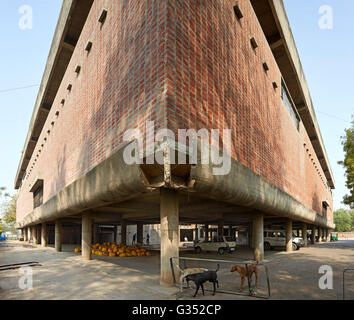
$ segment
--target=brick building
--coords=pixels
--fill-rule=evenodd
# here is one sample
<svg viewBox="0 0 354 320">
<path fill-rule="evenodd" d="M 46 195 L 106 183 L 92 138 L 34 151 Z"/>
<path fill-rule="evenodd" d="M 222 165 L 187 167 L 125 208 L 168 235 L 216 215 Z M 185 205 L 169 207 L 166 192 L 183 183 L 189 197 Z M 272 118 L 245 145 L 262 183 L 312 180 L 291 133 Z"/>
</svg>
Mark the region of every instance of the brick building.
<svg viewBox="0 0 354 320">
<path fill-rule="evenodd" d="M 291 250 L 291 234 L 293 229 L 301 229 L 303 235 L 310 229 L 325 239 L 329 229 L 333 228 L 332 201 L 333 177 L 305 78 L 283 4 L 281 0 L 183 0 L 114 1 L 106 0 L 64 0 L 16 177 L 15 186 L 18 190 L 17 226 L 36 241 L 46 246 L 50 229 L 57 249 L 61 248 L 65 228 L 73 228 L 82 242 L 84 259 L 91 259 L 89 247 L 95 235 L 93 226 L 102 223 L 121 226 L 123 243 L 127 225 L 137 225 L 138 242 L 142 237 L 143 225 L 161 223 L 161 283 L 171 283 L 169 257 L 178 255 L 178 227 L 180 223 L 203 224 L 208 231 L 208 225 L 218 225 L 221 234 L 225 226 L 241 226 L 248 230 L 257 261 L 263 258 L 263 229 L 265 225 L 281 224 L 287 231 L 287 249 Z M 168 129 L 177 136 L 179 129 L 217 130 L 226 145 L 225 128 L 232 131 L 227 153 L 231 156 L 230 169 L 226 174 L 216 175 L 214 169 L 219 167 L 208 154 L 209 163 L 171 163 L 171 155 L 185 153 L 191 159 L 191 153 L 180 143 L 167 145 L 165 140 L 153 139 L 158 129 Z M 144 155 L 142 163 L 127 163 L 124 157 L 127 148 L 135 149 L 137 136 L 129 142 L 123 138 L 128 129 L 139 129 L 142 134 Z M 161 161 L 146 161 L 150 151 L 160 155 Z M 198 160 L 202 152 L 202 139 L 198 139 Z M 225 150 L 214 140 L 212 148 Z M 153 122 L 153 130 L 146 125 Z"/>
</svg>

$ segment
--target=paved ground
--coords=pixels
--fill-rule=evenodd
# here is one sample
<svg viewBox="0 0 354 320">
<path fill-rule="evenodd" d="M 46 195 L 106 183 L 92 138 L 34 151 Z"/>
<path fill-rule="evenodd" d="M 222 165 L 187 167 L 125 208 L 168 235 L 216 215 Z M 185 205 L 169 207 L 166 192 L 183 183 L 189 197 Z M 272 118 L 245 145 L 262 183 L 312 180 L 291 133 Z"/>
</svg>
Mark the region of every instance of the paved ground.
<svg viewBox="0 0 354 320">
<path fill-rule="evenodd" d="M 169 288 L 159 286 L 159 252 L 154 252 L 152 257 L 143 257 L 121 258 L 97 257 L 91 261 L 85 262 L 81 260 L 79 255 L 72 253 L 72 248 L 64 247 L 65 252 L 57 253 L 51 248 L 45 249 L 19 246 L 0 247 L 0 265 L 32 261 L 38 261 L 42 266 L 33 267 L 33 289 L 27 290 L 20 290 L 18 284 L 20 276 L 19 270 L 0 271 L 0 300 L 9 299 L 137 299 L 141 300 L 150 299 L 191 299 L 195 289 L 184 289 L 182 295 L 175 287 Z M 265 264 L 268 268 L 271 290 L 271 299 L 342 299 L 342 272 L 345 267 L 354 266 L 354 241 L 341 241 L 334 243 L 322 243 L 290 253 L 279 251 L 266 251 Z M 218 273 L 220 285 L 220 290 L 228 290 L 234 292 L 239 288 L 240 280 L 238 275 L 230 272 L 231 263 L 220 263 L 220 269 Z M 185 251 L 180 254 L 184 257 L 245 261 L 252 257 L 250 250 L 240 250 L 236 253 L 223 255 L 203 253 L 199 255 Z M 318 268 L 323 265 L 330 265 L 333 270 L 333 290 L 321 290 L 318 285 L 321 275 Z M 213 297 L 210 291 L 206 291 L 204 297 L 200 291 L 197 299 L 257 299 L 238 295 L 218 293 Z M 259 281 L 256 292 L 260 294 L 267 294 L 266 276 L 263 268 L 259 267 Z M 354 300 L 354 272 L 347 274 L 348 288 L 347 297 Z M 201 266 L 214 269 L 217 263 L 187 261 L 188 267 Z M 212 289 L 211 285 L 207 284 L 205 289 Z M 247 290 L 242 293 L 246 294 Z"/>
</svg>

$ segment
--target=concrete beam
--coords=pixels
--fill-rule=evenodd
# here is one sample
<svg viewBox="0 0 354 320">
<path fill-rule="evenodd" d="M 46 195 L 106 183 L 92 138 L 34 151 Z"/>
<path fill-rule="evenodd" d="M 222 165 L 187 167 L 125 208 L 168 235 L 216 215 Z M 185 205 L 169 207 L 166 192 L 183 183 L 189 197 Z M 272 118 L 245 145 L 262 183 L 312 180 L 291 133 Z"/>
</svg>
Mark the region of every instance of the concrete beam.
<svg viewBox="0 0 354 320">
<path fill-rule="evenodd" d="M 252 239 L 254 254 L 254 258 L 257 262 L 261 262 L 264 258 L 264 219 L 263 214 L 259 213 L 257 213 L 254 218 L 253 221 Z"/>
<path fill-rule="evenodd" d="M 92 235 L 92 218 L 91 216 L 88 212 L 87 214 L 83 214 L 82 219 L 82 256 L 83 260 L 91 260 L 91 255 Z"/>
<path fill-rule="evenodd" d="M 170 262 L 170 257 L 179 257 L 179 209 L 178 192 L 170 189 L 160 188 L 160 212 L 161 226 L 160 230 L 161 234 L 161 262 L 160 285 L 173 285 L 173 277 Z"/>
</svg>

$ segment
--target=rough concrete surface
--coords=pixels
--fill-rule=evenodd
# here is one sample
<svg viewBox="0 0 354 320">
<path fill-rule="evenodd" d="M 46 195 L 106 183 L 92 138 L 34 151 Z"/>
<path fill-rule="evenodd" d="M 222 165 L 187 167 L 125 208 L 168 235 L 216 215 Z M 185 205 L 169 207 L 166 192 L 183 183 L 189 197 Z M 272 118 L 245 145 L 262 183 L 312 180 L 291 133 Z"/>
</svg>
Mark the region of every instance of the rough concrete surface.
<svg viewBox="0 0 354 320">
<path fill-rule="evenodd" d="M 0 247 L 0 265 L 32 261 L 38 261 L 42 266 L 33 267 L 33 289 L 23 291 L 18 288 L 18 283 L 20 275 L 18 270 L 0 271 L 0 299 L 22 299 L 26 300 L 37 299 L 131 299 L 148 300 L 167 299 L 193 299 L 194 289 L 184 289 L 182 295 L 177 288 L 160 286 L 159 263 L 160 259 L 158 251 L 154 252 L 152 257 L 120 258 L 96 257 L 91 261 L 82 261 L 80 256 L 71 252 L 72 248 L 64 245 L 63 252 L 58 253 L 52 248 L 25 248 L 21 246 L 7 247 Z M 354 266 L 354 241 L 349 240 L 332 243 L 321 243 L 295 252 L 273 251 L 265 251 L 265 263 L 269 270 L 271 290 L 271 299 L 342 299 L 342 274 L 344 267 Z M 181 252 L 180 256 L 207 259 L 216 259 L 245 261 L 253 256 L 251 250 L 240 250 L 236 253 L 220 255 L 213 253 L 204 253 L 200 254 Z M 318 283 L 321 276 L 318 269 L 323 265 L 330 265 L 333 269 L 333 290 L 320 290 Z M 245 296 L 217 293 L 214 297 L 210 291 L 205 291 L 205 297 L 200 290 L 196 299 L 258 299 Z M 222 277 L 227 276 L 234 282 L 234 287 L 238 288 L 240 282 L 238 274 L 229 274 L 229 265 L 222 267 L 218 273 L 221 288 L 225 288 L 226 284 Z M 354 299 L 354 272 L 346 274 L 348 287 L 347 298 Z M 260 270 L 259 277 L 260 287 L 264 282 L 264 274 Z M 213 287 L 208 283 L 204 287 L 209 290 Z M 246 288 L 243 293 L 247 293 Z"/>
</svg>

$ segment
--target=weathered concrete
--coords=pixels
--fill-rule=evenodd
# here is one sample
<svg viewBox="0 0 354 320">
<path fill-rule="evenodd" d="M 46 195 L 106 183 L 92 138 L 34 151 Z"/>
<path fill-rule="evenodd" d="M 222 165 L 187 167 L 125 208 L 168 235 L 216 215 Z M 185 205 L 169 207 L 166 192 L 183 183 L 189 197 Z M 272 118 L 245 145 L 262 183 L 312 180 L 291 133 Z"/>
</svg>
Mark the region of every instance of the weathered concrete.
<svg viewBox="0 0 354 320">
<path fill-rule="evenodd" d="M 33 225 L 35 226 L 32 226 L 32 230 L 33 244 L 36 244 L 34 245 L 38 244 L 38 234 L 37 225 Z"/>
<path fill-rule="evenodd" d="M 143 225 L 142 223 L 138 223 L 137 226 L 137 243 L 139 244 L 143 244 Z"/>
<path fill-rule="evenodd" d="M 218 223 L 218 236 L 222 236 L 220 237 L 224 236 L 224 221 L 222 220 L 221 219 Z"/>
<path fill-rule="evenodd" d="M 329 242 L 330 240 L 330 230 L 328 229 L 326 229 L 326 242 Z"/>
<path fill-rule="evenodd" d="M 161 268 L 160 281 L 161 285 L 173 285 L 173 277 L 170 262 L 170 257 L 179 257 L 179 209 L 178 192 L 169 189 L 161 188 L 160 191 L 160 208 L 161 230 L 160 228 L 161 236 Z"/>
<path fill-rule="evenodd" d="M 214 165 L 211 157 L 208 165 L 197 165 L 191 168 L 190 178 L 194 181 L 193 190 L 204 195 L 206 197 L 220 201 L 224 201 L 249 208 L 262 212 L 289 218 L 290 219 L 314 224 L 320 226 L 332 228 L 334 225 L 323 217 L 319 215 L 313 210 L 307 207 L 285 192 L 267 181 L 237 161 L 231 158 L 230 171 L 228 175 L 217 175 L 213 174 Z M 201 157 L 200 144 L 199 140 L 198 149 L 198 160 Z"/>
<path fill-rule="evenodd" d="M 308 224 L 304 223 L 302 225 L 302 237 L 304 241 L 304 246 L 307 247 L 308 243 L 307 238 L 308 234 L 307 233 L 307 225 Z"/>
<path fill-rule="evenodd" d="M 204 237 L 207 241 L 209 238 L 209 225 L 207 224 L 205 224 L 204 231 L 205 234 Z"/>
<path fill-rule="evenodd" d="M 317 242 L 320 243 L 322 242 L 322 229 L 320 226 L 318 229 L 318 235 Z"/>
<path fill-rule="evenodd" d="M 31 227 L 28 227 L 27 229 L 28 241 L 30 244 L 32 237 Z"/>
<path fill-rule="evenodd" d="M 97 224 L 95 223 L 94 222 L 92 227 L 93 229 L 93 240 L 94 244 L 97 244 L 98 242 L 98 235 Z"/>
<path fill-rule="evenodd" d="M 117 152 L 107 159 L 99 164 L 89 172 L 63 189 L 52 198 L 29 214 L 21 221 L 17 223 L 16 227 L 19 228 L 26 226 L 67 217 L 86 211 L 88 208 L 97 207 L 130 199 L 142 193 L 147 192 L 147 187 L 142 177 L 142 173 L 138 164 L 130 165 L 126 164 L 123 157 L 124 149 L 131 143 L 127 143 L 120 148 Z"/>
<path fill-rule="evenodd" d="M 114 243 L 117 243 L 117 225 L 115 225 L 114 228 Z"/>
<path fill-rule="evenodd" d="M 292 222 L 291 220 L 287 220 L 285 227 L 286 245 L 286 251 L 289 252 L 293 251 L 292 244 Z"/>
<path fill-rule="evenodd" d="M 316 241 L 315 242 L 316 236 L 316 229 L 314 225 L 313 225 L 311 229 L 312 230 L 311 235 L 311 243 L 314 245 Z"/>
<path fill-rule="evenodd" d="M 55 223 L 55 248 L 57 252 L 61 252 L 62 250 L 62 241 L 61 237 L 62 229 L 62 225 L 60 220 L 56 220 Z"/>
<path fill-rule="evenodd" d="M 82 258 L 85 260 L 91 260 L 91 255 L 92 235 L 92 216 L 89 214 L 83 214 L 82 219 Z"/>
<path fill-rule="evenodd" d="M 122 221 L 121 224 L 121 243 L 125 245 L 127 244 L 126 240 L 127 238 L 126 236 L 127 226 L 125 221 Z"/>
<path fill-rule="evenodd" d="M 46 223 L 42 223 L 41 228 L 41 245 L 42 247 L 46 247 L 47 245 L 47 225 Z"/>
<path fill-rule="evenodd" d="M 259 213 L 256 213 L 253 219 L 252 241 L 253 245 L 254 259 L 258 262 L 262 261 L 264 258 L 264 219 L 263 214 Z"/>
<path fill-rule="evenodd" d="M 23 228 L 24 241 L 27 242 L 28 240 L 28 233 L 27 228 Z"/>
</svg>

